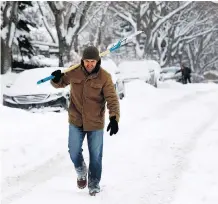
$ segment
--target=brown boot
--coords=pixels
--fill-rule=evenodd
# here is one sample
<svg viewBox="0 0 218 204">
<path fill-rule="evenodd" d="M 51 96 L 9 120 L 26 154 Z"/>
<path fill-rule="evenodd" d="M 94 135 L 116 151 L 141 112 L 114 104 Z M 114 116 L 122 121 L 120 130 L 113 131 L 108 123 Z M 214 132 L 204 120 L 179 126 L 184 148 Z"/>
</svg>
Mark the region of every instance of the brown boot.
<svg viewBox="0 0 218 204">
<path fill-rule="evenodd" d="M 77 185 L 79 189 L 84 189 L 87 185 L 87 181 L 86 177 L 83 177 L 79 179 L 78 177 L 77 181 Z"/>
<path fill-rule="evenodd" d="M 87 168 L 85 162 L 82 162 L 82 165 L 80 167 L 76 168 L 77 176 L 77 184 L 78 188 L 83 189 L 87 186 Z"/>
</svg>

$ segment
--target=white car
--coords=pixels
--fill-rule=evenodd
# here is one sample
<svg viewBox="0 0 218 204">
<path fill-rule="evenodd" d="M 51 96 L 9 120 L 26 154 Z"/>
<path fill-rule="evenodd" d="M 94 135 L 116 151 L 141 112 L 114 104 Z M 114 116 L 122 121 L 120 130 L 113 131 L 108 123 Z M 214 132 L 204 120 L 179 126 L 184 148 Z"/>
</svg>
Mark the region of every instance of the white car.
<svg viewBox="0 0 218 204">
<path fill-rule="evenodd" d="M 123 80 L 126 82 L 128 82 L 135 79 L 139 79 L 144 81 L 156 87 L 158 86 L 158 83 L 160 75 L 161 68 L 158 62 L 157 62 L 153 60 L 139 60 L 135 61 L 124 61 L 120 63 L 118 67 Z"/>
<path fill-rule="evenodd" d="M 181 72 L 180 72 L 176 74 L 175 75 L 176 71 L 177 71 L 181 69 L 182 68 L 175 66 L 170 67 L 162 68 L 160 76 L 160 81 L 165 81 L 170 80 L 179 81 L 177 82 L 181 81 L 182 76 Z"/>
<path fill-rule="evenodd" d="M 14 83 L 8 86 L 7 87 L 3 96 L 3 105 L 15 108 L 19 108 L 24 109 L 35 111 L 40 108 L 46 108 L 46 111 L 59 111 L 63 109 L 67 109 L 69 104 L 69 86 L 63 89 L 62 88 L 58 89 L 54 88 L 50 83 L 50 81 L 45 82 L 41 84 L 37 85 L 37 81 L 43 78 L 50 76 L 52 72 L 58 69 L 64 69 L 59 67 L 47 67 L 43 68 L 37 68 L 29 70 L 24 71 L 19 74 Z"/>
<path fill-rule="evenodd" d="M 102 60 L 101 65 L 101 67 L 111 74 L 112 78 L 116 91 L 117 95 L 118 95 L 119 99 L 123 99 L 125 96 L 125 88 L 124 81 L 121 79 L 118 68 L 114 61 L 110 59 L 106 59 L 108 60 Z"/>
</svg>

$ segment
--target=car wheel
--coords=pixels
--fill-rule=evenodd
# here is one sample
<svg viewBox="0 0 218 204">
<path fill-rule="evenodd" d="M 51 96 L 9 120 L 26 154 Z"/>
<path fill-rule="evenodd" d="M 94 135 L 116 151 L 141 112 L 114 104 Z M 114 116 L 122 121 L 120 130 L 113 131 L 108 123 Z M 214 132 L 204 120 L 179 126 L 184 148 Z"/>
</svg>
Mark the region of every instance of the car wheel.
<svg viewBox="0 0 218 204">
<path fill-rule="evenodd" d="M 124 98 L 124 94 L 123 93 L 119 94 L 120 101 L 121 100 Z"/>
</svg>

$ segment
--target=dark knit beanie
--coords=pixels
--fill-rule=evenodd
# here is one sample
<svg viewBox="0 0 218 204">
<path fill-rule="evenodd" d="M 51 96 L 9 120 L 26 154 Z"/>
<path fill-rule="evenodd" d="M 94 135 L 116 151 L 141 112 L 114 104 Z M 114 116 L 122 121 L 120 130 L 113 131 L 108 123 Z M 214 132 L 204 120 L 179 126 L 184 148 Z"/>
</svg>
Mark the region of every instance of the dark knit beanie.
<svg viewBox="0 0 218 204">
<path fill-rule="evenodd" d="M 98 61 L 100 58 L 98 49 L 94 46 L 90 46 L 84 49 L 82 58 L 83 60 L 86 59 L 94 59 Z"/>
</svg>

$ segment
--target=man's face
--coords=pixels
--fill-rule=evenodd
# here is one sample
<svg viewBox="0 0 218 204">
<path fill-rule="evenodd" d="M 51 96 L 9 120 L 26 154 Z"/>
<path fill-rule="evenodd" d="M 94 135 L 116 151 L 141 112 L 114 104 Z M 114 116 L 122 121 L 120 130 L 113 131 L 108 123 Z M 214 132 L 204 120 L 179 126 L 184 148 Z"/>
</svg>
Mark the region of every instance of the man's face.
<svg viewBox="0 0 218 204">
<path fill-rule="evenodd" d="M 97 60 L 91 59 L 84 59 L 83 62 L 84 62 L 84 66 L 89 73 L 93 72 L 92 71 L 95 67 L 97 63 Z"/>
</svg>

